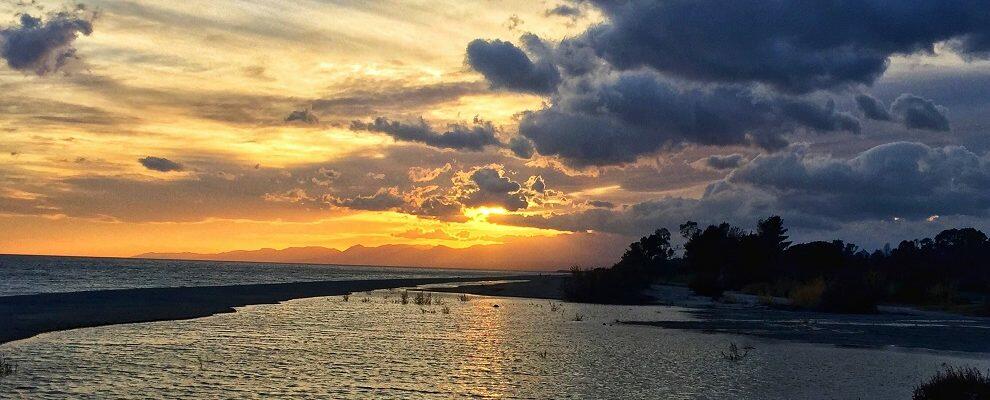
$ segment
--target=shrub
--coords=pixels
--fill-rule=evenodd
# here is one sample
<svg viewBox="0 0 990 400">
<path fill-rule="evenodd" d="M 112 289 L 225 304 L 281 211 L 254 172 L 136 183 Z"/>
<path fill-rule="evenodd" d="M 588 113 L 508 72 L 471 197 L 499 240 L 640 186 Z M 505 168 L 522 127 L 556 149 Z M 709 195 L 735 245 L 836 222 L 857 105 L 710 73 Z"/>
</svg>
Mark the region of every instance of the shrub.
<svg viewBox="0 0 990 400">
<path fill-rule="evenodd" d="M 467 294 L 463 293 L 458 295 L 458 300 L 462 302 L 466 302 L 469 301 L 469 297 Z"/>
<path fill-rule="evenodd" d="M 408 304 L 408 302 L 409 294 L 407 290 L 402 290 L 404 291 L 400 292 L 400 300 L 401 304 Z"/>
<path fill-rule="evenodd" d="M 818 309 L 821 305 L 823 295 L 826 289 L 825 279 L 819 278 L 810 282 L 796 285 L 791 291 L 789 297 L 793 305 L 797 307 L 809 309 Z"/>
<path fill-rule="evenodd" d="M 944 369 L 914 389 L 912 400 L 957 400 L 990 399 L 990 374 L 986 375 L 974 368 L 959 368 L 943 365 Z"/>
<path fill-rule="evenodd" d="M 821 300 L 820 310 L 828 312 L 845 313 L 872 313 L 876 312 L 879 299 L 878 291 L 867 276 L 853 275 L 833 279 L 827 284 Z"/>
</svg>

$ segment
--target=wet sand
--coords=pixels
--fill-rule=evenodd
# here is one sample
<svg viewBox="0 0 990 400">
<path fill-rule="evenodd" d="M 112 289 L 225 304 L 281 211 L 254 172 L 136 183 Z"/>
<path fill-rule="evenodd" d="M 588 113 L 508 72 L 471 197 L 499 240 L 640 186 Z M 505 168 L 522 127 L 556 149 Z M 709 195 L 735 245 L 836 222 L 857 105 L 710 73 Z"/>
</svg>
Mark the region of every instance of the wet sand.
<svg viewBox="0 0 990 400">
<path fill-rule="evenodd" d="M 570 277 L 563 275 L 535 275 L 525 277 L 513 282 L 502 282 L 482 285 L 478 284 L 471 284 L 450 288 L 431 288 L 430 291 L 454 293 L 463 293 L 477 295 L 542 299 L 563 300 L 562 284 Z M 509 280 L 512 278 L 500 278 L 499 281 Z"/>
<path fill-rule="evenodd" d="M 509 277 L 437 278 L 302 282 L 296 283 L 164 288 L 149 288 L 38 294 L 0 297 L 0 343 L 23 339 L 47 332 L 116 324 L 199 318 L 221 313 L 233 312 L 235 307 L 258 304 L 269 304 L 298 298 L 340 295 L 362 291 L 443 283 L 514 279 L 530 279 L 529 276 Z"/>
</svg>

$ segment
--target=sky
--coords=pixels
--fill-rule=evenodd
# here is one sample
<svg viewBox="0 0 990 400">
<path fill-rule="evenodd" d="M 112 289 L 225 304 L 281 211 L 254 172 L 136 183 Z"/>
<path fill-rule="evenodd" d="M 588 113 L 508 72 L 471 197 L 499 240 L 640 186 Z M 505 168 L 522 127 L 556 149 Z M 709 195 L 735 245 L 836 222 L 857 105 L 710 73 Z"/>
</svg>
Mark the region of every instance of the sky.
<svg viewBox="0 0 990 400">
<path fill-rule="evenodd" d="M 197 2 L 93 0 L 82 3 L 9 1 L 0 6 L 0 253 L 127 256 L 148 252 L 218 252 L 241 249 L 402 244 L 461 247 L 571 238 L 615 254 L 614 244 L 692 220 L 703 224 L 728 222 L 750 228 L 761 218 L 780 214 L 796 240 L 846 239 L 869 249 L 966 225 L 987 230 L 990 205 L 990 14 L 978 0 L 910 1 L 565 0 L 529 1 L 231 1 Z"/>
</svg>

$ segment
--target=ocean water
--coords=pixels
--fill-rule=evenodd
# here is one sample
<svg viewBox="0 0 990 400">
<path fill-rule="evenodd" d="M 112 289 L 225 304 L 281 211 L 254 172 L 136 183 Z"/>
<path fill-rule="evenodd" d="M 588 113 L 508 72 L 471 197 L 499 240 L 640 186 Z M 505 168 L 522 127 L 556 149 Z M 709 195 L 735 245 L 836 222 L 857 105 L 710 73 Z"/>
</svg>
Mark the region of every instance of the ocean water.
<svg viewBox="0 0 990 400">
<path fill-rule="evenodd" d="M 613 323 L 617 320 L 692 320 L 686 309 L 661 306 L 618 306 L 554 303 L 539 300 L 474 297 L 462 302 L 453 294 L 441 294 L 442 305 L 400 304 L 398 291 L 376 291 L 348 296 L 301 299 L 278 304 L 245 307 L 233 313 L 191 320 L 118 325 L 51 333 L 0 346 L 2 352 L 19 367 L 17 373 L 0 380 L 0 397 L 35 399 L 90 398 L 150 399 L 279 398 L 347 399 L 351 398 L 674 399 L 909 399 L 912 388 L 945 364 L 990 368 L 990 354 L 839 347 Z M 721 355 L 731 343 L 754 348 L 742 360 L 730 361 Z"/>
<path fill-rule="evenodd" d="M 134 259 L 0 255 L 0 296 L 94 290 L 158 287 L 206 286 L 315 281 L 408 278 L 491 276 L 510 274 L 494 271 L 451 270 L 414 268 L 262 263 Z"/>
</svg>

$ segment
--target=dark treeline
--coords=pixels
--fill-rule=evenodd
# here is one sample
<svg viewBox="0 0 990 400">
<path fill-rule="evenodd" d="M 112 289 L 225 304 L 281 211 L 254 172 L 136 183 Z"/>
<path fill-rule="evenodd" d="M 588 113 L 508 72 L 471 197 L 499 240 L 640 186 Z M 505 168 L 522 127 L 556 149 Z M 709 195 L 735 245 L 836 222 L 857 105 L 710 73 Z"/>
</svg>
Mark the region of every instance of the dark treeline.
<svg viewBox="0 0 990 400">
<path fill-rule="evenodd" d="M 684 282 L 698 294 L 716 297 L 729 290 L 769 297 L 787 297 L 795 307 L 841 312 L 872 312 L 880 302 L 946 306 L 964 305 L 985 297 L 990 291 L 990 242 L 984 233 L 972 228 L 945 230 L 933 238 L 903 241 L 896 247 L 869 252 L 839 240 L 792 244 L 780 217 L 774 216 L 760 221 L 752 232 L 724 223 L 703 228 L 691 221 L 680 226 L 679 232 L 686 240 L 682 257 L 676 259 L 669 230 L 661 229 L 631 245 L 619 262 L 610 268 L 572 271 L 572 278 L 565 289 L 567 296 L 576 301 L 607 303 L 637 303 L 643 301 L 640 294 L 655 281 Z"/>
</svg>

